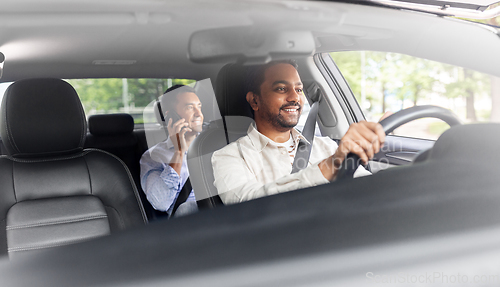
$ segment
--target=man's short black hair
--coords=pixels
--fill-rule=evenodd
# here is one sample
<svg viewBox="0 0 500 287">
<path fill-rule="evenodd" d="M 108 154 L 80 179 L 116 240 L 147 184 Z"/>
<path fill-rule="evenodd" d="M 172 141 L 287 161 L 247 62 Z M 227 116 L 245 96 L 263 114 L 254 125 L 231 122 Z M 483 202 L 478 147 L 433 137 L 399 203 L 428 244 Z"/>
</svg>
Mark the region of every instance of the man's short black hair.
<svg viewBox="0 0 500 287">
<path fill-rule="evenodd" d="M 255 94 L 260 95 L 260 87 L 264 81 L 265 73 L 267 69 L 275 65 L 280 64 L 288 64 L 292 65 L 296 69 L 298 69 L 298 66 L 295 60 L 289 59 L 287 60 L 282 60 L 272 61 L 266 64 L 261 65 L 249 66 L 246 73 L 245 82 L 245 87 L 246 93 L 251 92 Z"/>
<path fill-rule="evenodd" d="M 165 111 L 170 111 L 174 109 L 177 103 L 177 97 L 179 94 L 186 93 L 196 93 L 195 89 L 189 86 L 181 85 L 174 85 L 166 90 L 160 99 L 160 102 L 163 113 L 167 112 Z"/>
</svg>

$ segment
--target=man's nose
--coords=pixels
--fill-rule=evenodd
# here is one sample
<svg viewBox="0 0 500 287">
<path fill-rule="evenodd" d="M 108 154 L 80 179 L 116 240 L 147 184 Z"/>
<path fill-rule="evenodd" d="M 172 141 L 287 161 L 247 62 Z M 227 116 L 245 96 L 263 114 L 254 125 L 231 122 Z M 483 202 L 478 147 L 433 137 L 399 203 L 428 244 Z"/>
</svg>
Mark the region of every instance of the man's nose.
<svg viewBox="0 0 500 287">
<path fill-rule="evenodd" d="M 300 94 L 294 89 L 292 90 L 288 93 L 287 101 L 292 102 L 299 102 L 301 94 Z"/>
<path fill-rule="evenodd" d="M 203 116 L 202 115 L 201 108 L 195 107 L 194 109 L 195 111 L 194 116 L 199 117 Z"/>
</svg>

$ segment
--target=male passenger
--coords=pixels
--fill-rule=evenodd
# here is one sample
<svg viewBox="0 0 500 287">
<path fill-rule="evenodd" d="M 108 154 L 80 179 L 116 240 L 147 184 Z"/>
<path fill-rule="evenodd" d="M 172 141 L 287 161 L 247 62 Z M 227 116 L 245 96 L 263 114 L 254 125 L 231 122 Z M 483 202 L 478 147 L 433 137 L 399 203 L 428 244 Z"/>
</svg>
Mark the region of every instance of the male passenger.
<svg viewBox="0 0 500 287">
<path fill-rule="evenodd" d="M 167 140 L 152 147 L 144 153 L 140 161 L 141 171 L 141 185 L 146 194 L 148 200 L 155 209 L 161 211 L 165 212 L 171 215 L 177 198 L 189 175 L 186 159 L 186 154 L 190 145 L 197 135 L 201 132 L 204 118 L 201 109 L 201 103 L 193 88 L 181 85 L 175 85 L 166 91 L 160 100 L 161 108 L 164 113 L 169 136 Z M 197 210 L 196 199 L 192 190 L 186 202 L 180 205 L 174 215 L 179 216 L 191 213 Z"/>
<path fill-rule="evenodd" d="M 213 153 L 212 160 L 216 187 L 223 202 L 229 204 L 241 202 L 269 195 L 326 183 L 335 180 L 339 166 L 349 152 L 357 154 L 365 164 L 378 151 L 385 141 L 385 134 L 380 124 L 362 121 L 351 125 L 338 146 L 334 141 L 327 137 L 315 137 L 313 143 L 308 167 L 291 175 L 292 165 L 299 140 L 305 138 L 294 128 L 298 122 L 304 102 L 303 86 L 294 61 L 275 61 L 265 65 L 252 67 L 247 76 L 247 90 L 246 99 L 254 112 L 255 125 L 249 127 L 247 135 Z M 359 167 L 354 176 L 370 173 Z"/>
</svg>

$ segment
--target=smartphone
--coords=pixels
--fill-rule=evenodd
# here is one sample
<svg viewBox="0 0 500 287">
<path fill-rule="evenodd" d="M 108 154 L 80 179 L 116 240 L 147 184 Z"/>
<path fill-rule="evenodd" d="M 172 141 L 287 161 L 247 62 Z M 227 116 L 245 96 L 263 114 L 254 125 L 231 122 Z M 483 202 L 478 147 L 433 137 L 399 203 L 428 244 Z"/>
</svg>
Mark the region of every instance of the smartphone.
<svg viewBox="0 0 500 287">
<path fill-rule="evenodd" d="M 180 120 L 182 118 L 174 111 L 170 111 L 168 112 L 166 118 L 163 111 L 161 107 L 161 105 L 159 101 L 157 101 L 156 104 L 157 110 L 158 108 L 158 113 L 162 122 L 163 122 L 162 125 L 166 127 L 168 124 L 169 119 L 172 118 L 172 124 Z"/>
<path fill-rule="evenodd" d="M 173 124 L 182 119 L 178 114 L 177 112 L 173 111 L 168 111 L 168 112 L 165 118 L 165 125 L 169 125 L 168 124 L 170 117 L 172 120 L 172 124 Z"/>
</svg>

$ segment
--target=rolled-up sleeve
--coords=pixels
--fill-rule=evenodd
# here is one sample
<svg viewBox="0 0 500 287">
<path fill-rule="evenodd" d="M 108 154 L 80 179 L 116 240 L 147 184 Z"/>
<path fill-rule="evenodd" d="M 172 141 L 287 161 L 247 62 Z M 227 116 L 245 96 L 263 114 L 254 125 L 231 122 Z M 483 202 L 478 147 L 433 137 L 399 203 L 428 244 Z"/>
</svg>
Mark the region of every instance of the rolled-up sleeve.
<svg viewBox="0 0 500 287">
<path fill-rule="evenodd" d="M 165 163 L 160 163 L 150 160 L 141 160 L 141 185 L 145 193 L 148 200 L 155 209 L 169 213 L 175 200 L 178 192 L 181 187 L 181 178 L 171 166 Z"/>
</svg>

